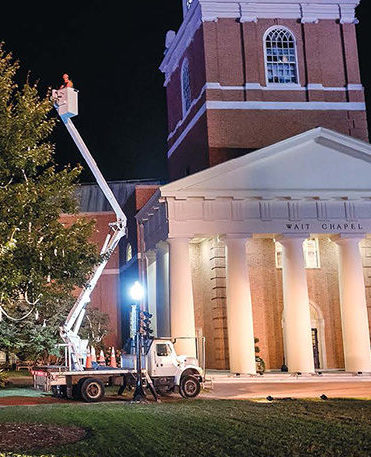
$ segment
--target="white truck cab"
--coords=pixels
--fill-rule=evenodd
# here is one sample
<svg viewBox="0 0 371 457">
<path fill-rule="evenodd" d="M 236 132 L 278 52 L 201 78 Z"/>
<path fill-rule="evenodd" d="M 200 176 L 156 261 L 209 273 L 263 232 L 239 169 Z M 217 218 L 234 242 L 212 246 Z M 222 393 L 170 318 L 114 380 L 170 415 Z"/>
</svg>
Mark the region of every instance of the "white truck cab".
<svg viewBox="0 0 371 457">
<path fill-rule="evenodd" d="M 204 378 L 204 373 L 198 362 L 197 358 L 180 355 L 177 355 L 173 343 L 170 339 L 154 339 L 151 343 L 147 351 L 142 360 L 142 367 L 148 375 L 158 393 L 162 393 L 178 391 L 184 398 L 191 398 L 196 396 L 200 393 L 201 384 Z M 132 355 L 122 355 L 122 368 L 135 369 L 134 365 L 136 360 Z M 131 384 L 133 378 L 128 375 L 125 383 L 124 381 L 124 386 Z"/>
</svg>

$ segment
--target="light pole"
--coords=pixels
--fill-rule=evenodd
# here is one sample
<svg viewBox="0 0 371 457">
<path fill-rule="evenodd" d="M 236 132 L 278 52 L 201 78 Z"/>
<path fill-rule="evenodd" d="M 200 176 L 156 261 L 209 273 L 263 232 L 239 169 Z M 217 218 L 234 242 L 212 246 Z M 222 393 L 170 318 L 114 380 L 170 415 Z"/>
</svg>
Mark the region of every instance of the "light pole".
<svg viewBox="0 0 371 457">
<path fill-rule="evenodd" d="M 136 356 L 137 374 L 136 387 L 133 398 L 134 401 L 141 401 L 146 399 L 145 393 L 143 389 L 142 378 L 142 361 L 141 363 L 142 355 L 142 340 L 140 320 L 140 303 L 144 296 L 144 290 L 142 285 L 137 281 L 136 281 L 130 290 L 130 294 L 132 299 L 136 302 L 136 336 L 135 334 L 136 342 Z"/>
</svg>

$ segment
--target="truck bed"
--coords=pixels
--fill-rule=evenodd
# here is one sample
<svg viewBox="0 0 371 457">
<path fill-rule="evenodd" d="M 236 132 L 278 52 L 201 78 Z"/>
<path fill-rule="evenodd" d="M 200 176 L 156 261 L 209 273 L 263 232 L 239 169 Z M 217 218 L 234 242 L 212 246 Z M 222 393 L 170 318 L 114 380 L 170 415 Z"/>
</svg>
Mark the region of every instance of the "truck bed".
<svg viewBox="0 0 371 457">
<path fill-rule="evenodd" d="M 123 375 L 131 373 L 135 375 L 136 371 L 132 369 L 123 368 L 111 369 L 87 370 L 79 371 L 67 371 L 66 367 L 55 367 L 57 366 L 49 367 L 45 366 L 43 367 L 38 367 L 31 371 L 33 375 L 34 384 L 34 388 L 46 392 L 50 391 L 52 386 L 63 385 L 67 385 L 69 382 L 73 384 L 77 383 L 81 378 L 97 378 L 103 380 L 110 378 L 120 377 Z"/>
</svg>

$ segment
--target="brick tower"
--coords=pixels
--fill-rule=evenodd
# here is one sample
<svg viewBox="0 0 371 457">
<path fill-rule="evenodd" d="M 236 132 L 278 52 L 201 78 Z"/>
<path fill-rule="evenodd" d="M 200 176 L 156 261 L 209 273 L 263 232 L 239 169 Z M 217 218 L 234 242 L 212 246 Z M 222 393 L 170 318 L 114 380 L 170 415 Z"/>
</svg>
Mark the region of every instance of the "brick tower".
<svg viewBox="0 0 371 457">
<path fill-rule="evenodd" d="M 306 0 L 304 4 L 297 0 L 239 0 L 183 0 L 184 20 L 178 32 L 169 31 L 166 38 L 166 53 L 160 68 L 164 74 L 167 93 L 169 134 L 168 141 L 168 157 L 170 180 L 176 179 L 319 126 L 326 127 L 368 141 L 363 87 L 360 81 L 355 25 L 355 8 L 360 0 Z"/>
</svg>

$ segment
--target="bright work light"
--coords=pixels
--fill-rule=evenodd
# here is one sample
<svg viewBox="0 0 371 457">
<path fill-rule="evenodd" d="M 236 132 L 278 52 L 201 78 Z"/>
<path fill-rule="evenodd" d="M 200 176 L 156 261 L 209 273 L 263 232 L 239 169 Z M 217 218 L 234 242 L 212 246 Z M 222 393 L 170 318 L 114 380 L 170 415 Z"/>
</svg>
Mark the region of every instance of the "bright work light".
<svg viewBox="0 0 371 457">
<path fill-rule="evenodd" d="M 144 290 L 142 285 L 137 281 L 136 281 L 130 289 L 130 295 L 133 300 L 138 301 L 142 300 L 144 296 Z"/>
</svg>

